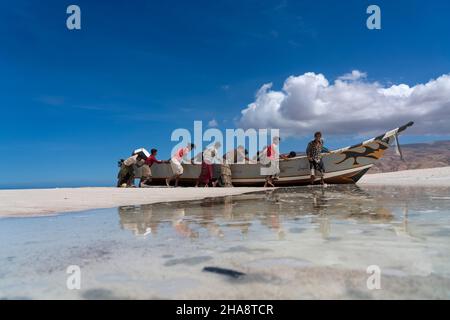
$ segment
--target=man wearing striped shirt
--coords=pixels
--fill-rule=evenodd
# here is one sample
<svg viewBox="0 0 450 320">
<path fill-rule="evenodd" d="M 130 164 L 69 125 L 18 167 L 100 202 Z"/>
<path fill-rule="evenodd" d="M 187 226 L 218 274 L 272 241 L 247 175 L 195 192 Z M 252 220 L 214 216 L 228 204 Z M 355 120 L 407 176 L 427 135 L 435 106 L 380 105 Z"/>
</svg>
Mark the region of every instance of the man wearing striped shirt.
<svg viewBox="0 0 450 320">
<path fill-rule="evenodd" d="M 321 184 L 324 185 L 324 167 L 321 154 L 323 152 L 329 152 L 323 145 L 322 135 L 321 132 L 316 132 L 314 135 L 314 140 L 309 142 L 306 150 L 306 154 L 309 161 L 311 173 L 311 183 L 313 186 L 315 179 L 316 173 L 320 171 L 321 177 Z"/>
</svg>

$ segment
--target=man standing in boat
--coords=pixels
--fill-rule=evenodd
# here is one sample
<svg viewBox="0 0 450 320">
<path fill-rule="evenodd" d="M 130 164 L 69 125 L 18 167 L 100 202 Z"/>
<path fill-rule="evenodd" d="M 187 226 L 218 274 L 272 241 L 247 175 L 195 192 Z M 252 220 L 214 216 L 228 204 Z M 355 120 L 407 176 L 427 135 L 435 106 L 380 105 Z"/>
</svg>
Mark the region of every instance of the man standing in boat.
<svg viewBox="0 0 450 320">
<path fill-rule="evenodd" d="M 171 158 L 170 163 L 173 172 L 173 176 L 170 177 L 166 179 L 166 184 L 169 188 L 171 180 L 175 179 L 175 187 L 179 186 L 178 185 L 179 179 L 182 174 L 183 174 L 184 170 L 182 166 L 182 162 L 184 158 L 188 155 L 189 155 L 190 151 L 194 149 L 195 145 L 192 143 L 188 143 L 186 147 L 178 149 Z"/>
<path fill-rule="evenodd" d="M 311 183 L 313 186 L 315 179 L 316 173 L 320 171 L 322 185 L 324 185 L 324 167 L 321 153 L 329 151 L 323 146 L 322 133 L 317 131 L 314 135 L 314 140 L 309 142 L 306 150 L 306 154 L 309 161 L 311 173 Z"/>
</svg>

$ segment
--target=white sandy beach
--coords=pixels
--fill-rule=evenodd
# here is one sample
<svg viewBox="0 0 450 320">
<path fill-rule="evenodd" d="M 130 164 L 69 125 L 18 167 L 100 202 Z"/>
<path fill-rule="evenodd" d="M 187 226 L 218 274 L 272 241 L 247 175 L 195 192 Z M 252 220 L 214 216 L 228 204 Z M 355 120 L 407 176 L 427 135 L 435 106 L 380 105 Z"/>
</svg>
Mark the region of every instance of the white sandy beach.
<svg viewBox="0 0 450 320">
<path fill-rule="evenodd" d="M 87 210 L 91 209 L 106 208 L 128 205 L 137 205 L 161 202 L 194 200 L 198 200 L 210 197 L 216 197 L 241 194 L 245 193 L 266 190 L 260 187 L 248 188 L 160 188 L 130 189 L 85 187 L 87 188 L 40 189 L 16 190 L 0 190 L 0 217 L 11 216 L 28 216 Z M 363 185 L 385 185 L 450 187 L 450 167 L 411 170 L 388 173 L 368 174 L 363 177 L 358 184 Z"/>
<path fill-rule="evenodd" d="M 135 188 L 89 187 L 84 188 L 29 189 L 23 190 L 0 190 L 0 217 L 11 216 L 28 216 L 66 212 L 79 211 L 102 208 L 108 208 L 127 205 L 137 205 L 164 202 L 192 200 L 198 200 L 210 197 L 215 197 L 235 195 L 264 190 L 260 188 L 146 188 L 141 189 Z"/>
<path fill-rule="evenodd" d="M 365 174 L 357 184 L 364 185 L 387 185 L 410 186 L 423 186 L 450 187 L 450 167 L 438 167 L 440 168 L 421 169 L 409 170 L 385 173 L 371 174 Z"/>
</svg>

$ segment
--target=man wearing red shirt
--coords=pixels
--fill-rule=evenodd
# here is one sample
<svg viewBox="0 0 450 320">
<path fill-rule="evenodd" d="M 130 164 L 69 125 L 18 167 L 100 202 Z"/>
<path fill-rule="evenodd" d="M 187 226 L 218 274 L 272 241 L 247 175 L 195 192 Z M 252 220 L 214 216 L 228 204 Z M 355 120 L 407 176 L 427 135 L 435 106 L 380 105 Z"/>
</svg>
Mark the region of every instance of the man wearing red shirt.
<svg viewBox="0 0 450 320">
<path fill-rule="evenodd" d="M 142 175 L 140 180 L 139 187 L 148 186 L 152 180 L 151 167 L 154 163 L 160 164 L 163 163 L 168 163 L 168 161 L 165 161 L 157 160 L 156 156 L 157 154 L 157 149 L 151 149 L 151 155 L 145 160 L 145 164 L 142 167 Z"/>
</svg>

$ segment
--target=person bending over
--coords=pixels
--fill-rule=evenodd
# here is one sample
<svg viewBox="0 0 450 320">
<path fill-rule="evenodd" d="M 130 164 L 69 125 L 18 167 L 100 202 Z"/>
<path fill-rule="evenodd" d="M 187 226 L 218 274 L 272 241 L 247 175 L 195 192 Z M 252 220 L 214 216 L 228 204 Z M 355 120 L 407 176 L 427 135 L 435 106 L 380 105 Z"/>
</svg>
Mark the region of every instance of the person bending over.
<svg viewBox="0 0 450 320">
<path fill-rule="evenodd" d="M 121 163 L 120 172 L 119 170 L 118 176 L 118 180 L 117 187 L 132 187 L 135 176 L 134 171 L 134 167 L 135 165 L 140 166 L 145 162 L 142 161 L 144 161 L 139 154 L 134 154 L 128 158 Z"/>
<path fill-rule="evenodd" d="M 144 187 L 150 185 L 150 184 L 152 180 L 152 175 L 151 168 L 154 163 L 160 164 L 163 163 L 169 163 L 169 161 L 163 161 L 159 160 L 156 158 L 158 150 L 153 148 L 149 157 L 145 160 L 145 164 L 142 167 L 142 175 L 140 180 L 139 187 Z"/>
<path fill-rule="evenodd" d="M 195 149 L 195 145 L 192 143 L 188 143 L 186 147 L 181 148 L 176 151 L 172 156 L 170 163 L 173 173 L 174 174 L 170 177 L 166 179 L 166 184 L 169 188 L 170 186 L 170 182 L 175 179 L 175 187 L 177 187 L 179 182 L 179 178 L 180 178 L 184 171 L 182 164 L 183 159 L 189 154 L 191 150 Z"/>
</svg>

